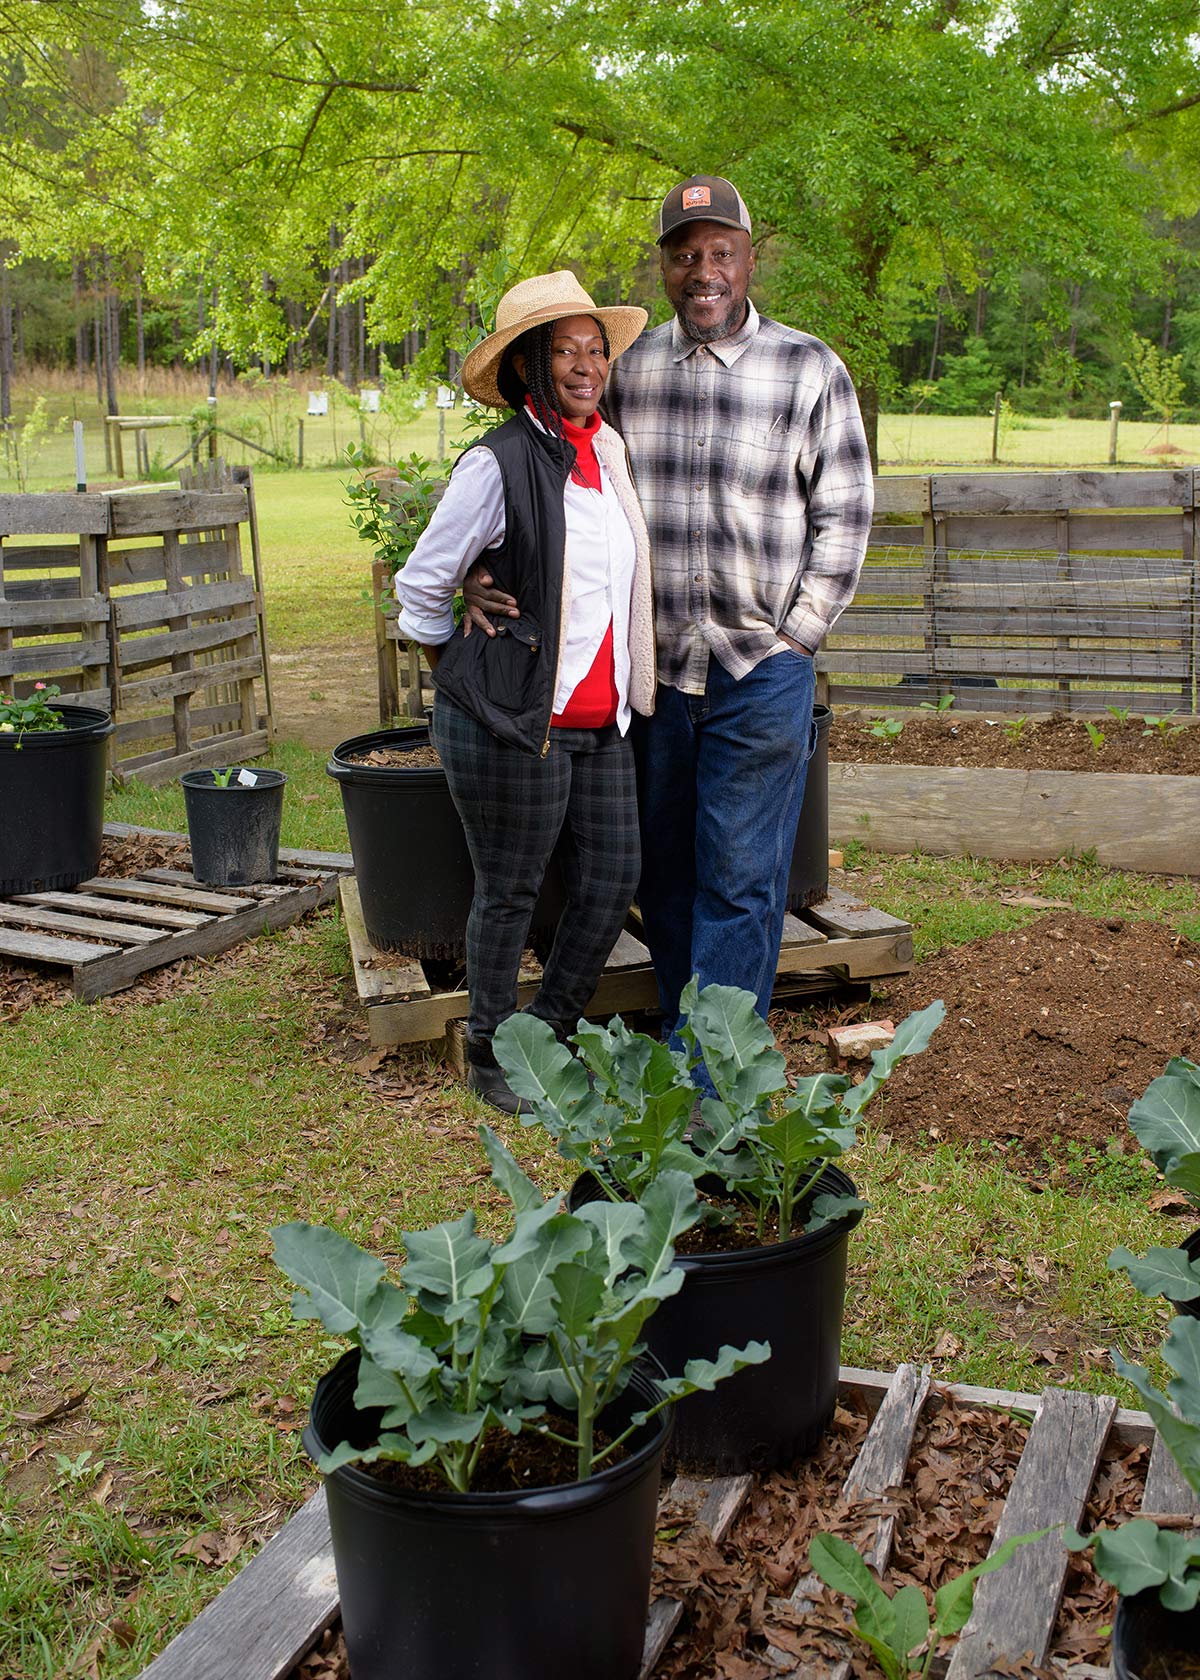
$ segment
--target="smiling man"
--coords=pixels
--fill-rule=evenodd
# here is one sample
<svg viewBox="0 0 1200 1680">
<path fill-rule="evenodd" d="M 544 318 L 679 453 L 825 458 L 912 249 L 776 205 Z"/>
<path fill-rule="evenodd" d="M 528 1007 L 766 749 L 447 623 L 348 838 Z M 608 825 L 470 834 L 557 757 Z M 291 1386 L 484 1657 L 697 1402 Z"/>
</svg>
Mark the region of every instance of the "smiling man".
<svg viewBox="0 0 1200 1680">
<path fill-rule="evenodd" d="M 839 358 L 820 340 L 761 316 L 746 296 L 755 265 L 750 215 L 735 187 L 723 178 L 697 174 L 674 188 L 662 203 L 658 229 L 663 285 L 676 319 L 644 335 L 614 370 L 605 405 L 628 447 L 650 535 L 654 571 L 659 683 L 655 713 L 634 726 L 644 864 L 639 899 L 668 1026 L 677 1022 L 680 992 L 691 975 L 752 990 L 765 1017 L 778 960 L 790 860 L 814 734 L 814 654 L 856 587 L 871 522 L 873 487 L 868 449 L 851 380 Z"/>
</svg>

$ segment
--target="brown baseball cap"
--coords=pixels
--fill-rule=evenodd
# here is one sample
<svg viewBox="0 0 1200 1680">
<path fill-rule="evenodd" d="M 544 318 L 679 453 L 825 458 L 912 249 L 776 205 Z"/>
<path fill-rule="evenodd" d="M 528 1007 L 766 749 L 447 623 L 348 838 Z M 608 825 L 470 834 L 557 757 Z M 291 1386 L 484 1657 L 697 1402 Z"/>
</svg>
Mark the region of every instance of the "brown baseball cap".
<svg viewBox="0 0 1200 1680">
<path fill-rule="evenodd" d="M 672 189 L 665 198 L 660 209 L 657 240 L 659 244 L 682 225 L 695 220 L 705 220 L 741 229 L 752 235 L 751 219 L 746 206 L 736 188 L 727 179 L 706 175 L 693 175 Z"/>
</svg>

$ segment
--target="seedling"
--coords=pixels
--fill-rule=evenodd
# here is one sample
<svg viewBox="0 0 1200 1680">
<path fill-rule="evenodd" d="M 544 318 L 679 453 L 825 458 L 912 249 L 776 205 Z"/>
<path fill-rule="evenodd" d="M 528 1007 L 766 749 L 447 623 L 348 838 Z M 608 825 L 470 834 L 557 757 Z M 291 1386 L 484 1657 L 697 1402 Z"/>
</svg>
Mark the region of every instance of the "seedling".
<svg viewBox="0 0 1200 1680">
<path fill-rule="evenodd" d="M 1121 707 L 1122 706 L 1109 705 L 1106 709 L 1121 725 L 1125 724 L 1130 716 L 1131 708 L 1127 706 Z"/>
<path fill-rule="evenodd" d="M 1028 715 L 1021 715 L 1016 717 L 1005 719 L 1002 726 L 1009 739 L 1015 742 L 1020 739 L 1030 721 Z"/>
<path fill-rule="evenodd" d="M 1090 720 L 1085 719 L 1084 724 L 1094 751 L 1098 753 L 1105 747 L 1106 738 L 1104 730 Z"/>
<path fill-rule="evenodd" d="M 950 694 L 944 694 L 934 703 L 921 701 L 919 709 L 929 710 L 938 715 L 943 715 L 951 709 L 954 703 L 954 696 Z"/>
<path fill-rule="evenodd" d="M 213 785 L 220 788 L 226 788 L 230 785 L 230 781 L 235 772 L 236 766 L 222 769 L 213 769 L 211 773 L 213 780 Z"/>
<path fill-rule="evenodd" d="M 819 1532 L 810 1543 L 809 1560 L 812 1569 L 826 1585 L 850 1598 L 855 1607 L 853 1630 L 871 1650 L 887 1680 L 906 1680 L 910 1673 L 928 1677 L 941 1639 L 958 1633 L 972 1614 L 975 1580 L 1004 1566 L 1019 1547 L 1044 1537 L 1049 1529 L 1010 1538 L 991 1556 L 945 1583 L 935 1594 L 932 1619 L 923 1592 L 914 1584 L 905 1585 L 889 1598 L 853 1546 L 838 1536 Z M 918 1654 L 922 1646 L 926 1647 L 923 1662 Z"/>
<path fill-rule="evenodd" d="M 900 736 L 904 727 L 903 720 L 895 718 L 878 718 L 866 727 L 866 732 L 874 738 L 893 744 Z"/>
<path fill-rule="evenodd" d="M 1146 726 L 1142 732 L 1143 736 L 1152 736 L 1156 734 L 1162 739 L 1180 732 L 1186 726 L 1182 724 L 1172 724 L 1170 720 L 1176 716 L 1178 708 L 1174 708 L 1169 713 L 1157 716 L 1147 714 L 1143 716 L 1143 722 Z"/>
</svg>

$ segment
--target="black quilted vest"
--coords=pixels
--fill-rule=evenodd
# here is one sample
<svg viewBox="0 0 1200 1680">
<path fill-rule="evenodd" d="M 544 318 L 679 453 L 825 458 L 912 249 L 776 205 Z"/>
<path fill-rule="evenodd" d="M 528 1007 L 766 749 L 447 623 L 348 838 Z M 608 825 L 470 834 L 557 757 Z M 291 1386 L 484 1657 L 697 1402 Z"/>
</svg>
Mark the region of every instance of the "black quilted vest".
<svg viewBox="0 0 1200 1680">
<path fill-rule="evenodd" d="M 558 661 L 566 533 L 563 495 L 575 450 L 542 432 L 523 415 L 514 415 L 473 447 L 489 448 L 499 464 L 504 488 L 505 536 L 499 548 L 486 550 L 481 558 L 498 587 L 514 597 L 522 608 L 520 618 L 495 618 L 496 637 L 489 637 L 476 630 L 464 638 L 461 627 L 445 647 L 433 675 L 434 685 L 506 743 L 541 755 L 548 741 Z"/>
</svg>

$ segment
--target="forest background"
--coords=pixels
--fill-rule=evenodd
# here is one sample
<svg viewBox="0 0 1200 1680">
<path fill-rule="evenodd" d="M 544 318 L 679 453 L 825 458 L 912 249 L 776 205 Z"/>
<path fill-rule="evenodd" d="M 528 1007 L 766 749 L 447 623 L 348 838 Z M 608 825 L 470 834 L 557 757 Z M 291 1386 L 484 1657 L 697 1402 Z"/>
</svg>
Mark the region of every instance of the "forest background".
<svg viewBox="0 0 1200 1680">
<path fill-rule="evenodd" d="M 734 177 L 755 216 L 760 307 L 833 343 L 851 366 L 873 434 L 878 411 L 983 414 L 1002 391 L 1009 420 L 1025 415 L 1107 416 L 1110 401 L 1163 424 L 1200 417 L 1200 7 L 1173 0 L 753 0 L 726 6 L 619 0 L 422 0 L 385 9 L 356 0 L 61 0 L 0 3 L 0 423 L 44 384 L 68 378 L 113 414 L 160 369 L 191 370 L 197 390 L 287 377 L 382 385 L 395 413 L 448 377 L 504 285 L 520 275 L 570 264 L 602 303 L 635 299 L 662 311 L 651 234 L 658 199 L 677 178 L 703 170 Z"/>
</svg>

